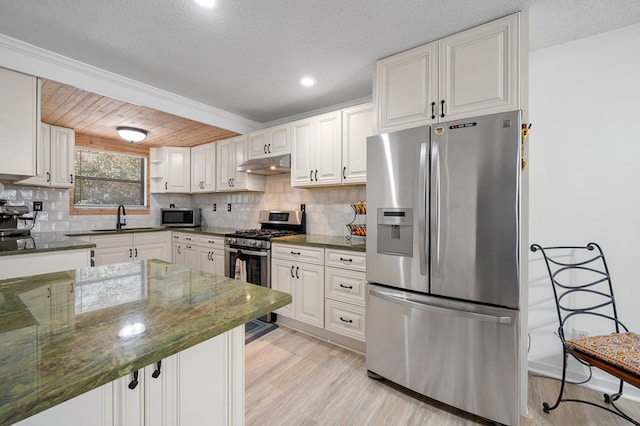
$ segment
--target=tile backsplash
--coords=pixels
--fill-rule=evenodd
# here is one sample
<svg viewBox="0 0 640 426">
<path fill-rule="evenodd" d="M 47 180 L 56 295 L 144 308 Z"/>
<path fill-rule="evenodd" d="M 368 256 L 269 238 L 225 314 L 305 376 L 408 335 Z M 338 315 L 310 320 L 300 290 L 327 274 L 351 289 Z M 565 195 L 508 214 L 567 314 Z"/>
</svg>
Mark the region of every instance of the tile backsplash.
<svg viewBox="0 0 640 426">
<path fill-rule="evenodd" d="M 174 204 L 178 207 L 199 207 L 202 211 L 203 226 L 208 226 L 239 229 L 258 227 L 258 210 L 299 210 L 301 203 L 306 205 L 308 233 L 325 235 L 344 236 L 347 232 L 345 225 L 353 220 L 354 214 L 350 204 L 365 200 L 365 185 L 307 189 L 290 187 L 290 174 L 267 175 L 265 192 L 199 194 L 195 195 L 181 194 L 150 194 L 151 213 L 147 215 L 126 215 L 127 225 L 131 227 L 148 226 L 158 226 L 160 222 L 159 209 Z M 33 228 L 34 232 L 89 230 L 114 227 L 116 220 L 115 215 L 69 215 L 69 190 L 21 186 L 4 183 L 0 188 L 0 199 L 6 199 L 8 204 L 27 205 L 31 211 L 33 201 L 43 201 L 43 211 L 38 213 L 37 220 Z M 32 226 L 21 221 L 19 227 Z M 231 204 L 231 212 L 227 212 L 227 204 Z M 217 206 L 217 211 L 213 211 L 214 202 Z"/>
</svg>

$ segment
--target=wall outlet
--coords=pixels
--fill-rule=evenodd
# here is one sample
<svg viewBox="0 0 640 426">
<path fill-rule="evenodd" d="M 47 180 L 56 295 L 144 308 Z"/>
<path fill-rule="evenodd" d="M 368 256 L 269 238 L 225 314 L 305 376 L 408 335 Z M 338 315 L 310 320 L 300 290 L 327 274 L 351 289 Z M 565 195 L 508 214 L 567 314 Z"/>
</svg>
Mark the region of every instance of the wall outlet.
<svg viewBox="0 0 640 426">
<path fill-rule="evenodd" d="M 230 212 L 231 212 L 231 204 L 229 204 L 231 203 L 227 204 L 227 211 Z"/>
<path fill-rule="evenodd" d="M 34 201 L 33 204 L 33 211 L 41 211 L 43 210 L 43 206 L 42 201 Z"/>
<path fill-rule="evenodd" d="M 589 332 L 585 330 L 578 329 L 574 329 L 574 338 L 577 339 L 589 337 Z"/>
<path fill-rule="evenodd" d="M 217 207 L 216 203 L 213 203 L 213 207 L 212 209 L 214 212 L 217 211 Z"/>
</svg>

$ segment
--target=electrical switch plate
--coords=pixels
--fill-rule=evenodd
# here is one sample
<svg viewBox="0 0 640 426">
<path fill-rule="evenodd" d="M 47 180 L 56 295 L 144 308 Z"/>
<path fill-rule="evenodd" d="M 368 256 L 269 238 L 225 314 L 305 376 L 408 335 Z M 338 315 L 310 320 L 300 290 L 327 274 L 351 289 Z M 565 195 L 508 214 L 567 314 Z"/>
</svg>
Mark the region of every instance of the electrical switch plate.
<svg viewBox="0 0 640 426">
<path fill-rule="evenodd" d="M 217 207 L 216 203 L 213 203 L 213 210 L 214 212 L 217 211 Z"/>
<path fill-rule="evenodd" d="M 306 208 L 306 204 L 301 204 L 300 206 L 300 210 L 303 212 L 305 212 Z"/>
<path fill-rule="evenodd" d="M 227 204 L 227 211 L 230 212 L 231 212 L 231 204 Z"/>
<path fill-rule="evenodd" d="M 41 211 L 43 210 L 43 206 L 42 201 L 34 201 L 33 204 L 33 211 Z"/>
</svg>

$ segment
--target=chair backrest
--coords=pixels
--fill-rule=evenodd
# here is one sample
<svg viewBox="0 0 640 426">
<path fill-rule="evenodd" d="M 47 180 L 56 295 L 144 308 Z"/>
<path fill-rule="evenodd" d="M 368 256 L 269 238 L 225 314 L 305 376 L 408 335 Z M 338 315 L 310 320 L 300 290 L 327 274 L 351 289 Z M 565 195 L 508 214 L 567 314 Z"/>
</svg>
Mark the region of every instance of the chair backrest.
<svg viewBox="0 0 640 426">
<path fill-rule="evenodd" d="M 569 246 L 543 247 L 537 244 L 531 244 L 531 252 L 540 251 L 544 258 L 551 282 L 555 298 L 557 312 L 560 325 L 558 331 L 561 339 L 578 337 L 569 335 L 570 328 L 577 329 L 576 322 L 578 316 L 585 315 L 598 320 L 594 322 L 608 321 L 611 326 L 609 332 L 620 332 L 620 327 L 627 329 L 618 320 L 614 296 L 609 272 L 603 251 L 597 243 L 589 243 L 585 246 Z"/>
</svg>

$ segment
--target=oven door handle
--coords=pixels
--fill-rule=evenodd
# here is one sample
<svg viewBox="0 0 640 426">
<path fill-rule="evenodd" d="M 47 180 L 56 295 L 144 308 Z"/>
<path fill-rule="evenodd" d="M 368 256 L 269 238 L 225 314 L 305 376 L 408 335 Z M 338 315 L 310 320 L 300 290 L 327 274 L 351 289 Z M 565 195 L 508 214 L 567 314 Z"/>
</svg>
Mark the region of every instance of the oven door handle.
<svg viewBox="0 0 640 426">
<path fill-rule="evenodd" d="M 236 253 L 240 251 L 245 254 L 252 256 L 264 257 L 268 257 L 270 252 L 266 251 L 257 251 L 245 249 L 238 249 L 229 247 L 225 247 L 224 250 L 231 253 Z"/>
</svg>

